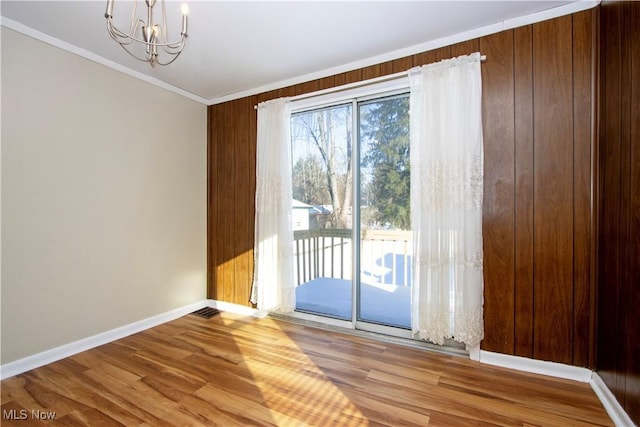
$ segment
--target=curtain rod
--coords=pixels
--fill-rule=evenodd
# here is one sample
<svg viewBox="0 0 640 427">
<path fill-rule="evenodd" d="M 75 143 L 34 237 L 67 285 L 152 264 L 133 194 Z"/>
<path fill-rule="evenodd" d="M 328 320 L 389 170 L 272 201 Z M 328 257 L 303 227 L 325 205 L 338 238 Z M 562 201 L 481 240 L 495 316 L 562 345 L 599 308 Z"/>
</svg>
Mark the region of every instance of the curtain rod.
<svg viewBox="0 0 640 427">
<path fill-rule="evenodd" d="M 358 87 L 362 87 L 377 83 L 380 83 L 385 81 L 389 81 L 404 77 L 407 75 L 407 71 L 400 72 L 366 80 L 343 85 L 294 96 L 288 98 L 293 101 L 304 99 L 336 92 L 341 92 L 345 90 L 353 89 Z M 486 62 L 486 55 L 480 55 L 480 62 Z M 254 109 L 258 109 L 258 105 L 254 105 Z"/>
</svg>

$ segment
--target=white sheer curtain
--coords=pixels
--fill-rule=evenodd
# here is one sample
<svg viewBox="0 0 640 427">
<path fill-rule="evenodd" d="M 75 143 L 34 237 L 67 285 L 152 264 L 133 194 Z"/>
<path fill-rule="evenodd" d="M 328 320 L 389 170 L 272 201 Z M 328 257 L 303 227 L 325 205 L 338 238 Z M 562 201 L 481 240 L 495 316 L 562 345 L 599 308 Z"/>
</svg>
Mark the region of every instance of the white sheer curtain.
<svg viewBox="0 0 640 427">
<path fill-rule="evenodd" d="M 290 108 L 288 99 L 284 98 L 258 104 L 257 127 L 256 185 L 256 206 L 254 260 L 254 274 L 251 301 L 257 304 L 258 309 L 276 312 L 289 312 L 295 309 L 295 292 L 293 279 L 292 196 L 290 123 Z"/>
<path fill-rule="evenodd" d="M 447 337 L 474 347 L 483 339 L 483 287 L 482 216 L 483 188 L 483 145 L 482 134 L 480 54 L 476 53 L 409 70 L 411 135 L 410 150 L 411 172 L 411 208 L 414 245 L 414 275 L 412 300 L 412 330 L 416 336 L 442 345 Z"/>
</svg>

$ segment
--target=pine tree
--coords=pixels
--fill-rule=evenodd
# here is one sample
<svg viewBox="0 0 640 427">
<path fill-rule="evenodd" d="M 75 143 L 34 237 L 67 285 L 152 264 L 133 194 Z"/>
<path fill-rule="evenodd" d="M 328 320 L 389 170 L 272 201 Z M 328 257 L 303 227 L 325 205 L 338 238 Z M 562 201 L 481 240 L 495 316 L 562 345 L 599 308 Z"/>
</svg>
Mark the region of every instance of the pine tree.
<svg viewBox="0 0 640 427">
<path fill-rule="evenodd" d="M 373 219 L 379 226 L 409 230 L 411 226 L 410 203 L 409 125 L 409 100 L 407 96 L 391 98 L 373 103 L 364 105 L 361 109 L 361 136 L 367 140 L 367 147 L 362 154 L 362 165 L 371 169 L 369 193 L 369 201 Z"/>
</svg>

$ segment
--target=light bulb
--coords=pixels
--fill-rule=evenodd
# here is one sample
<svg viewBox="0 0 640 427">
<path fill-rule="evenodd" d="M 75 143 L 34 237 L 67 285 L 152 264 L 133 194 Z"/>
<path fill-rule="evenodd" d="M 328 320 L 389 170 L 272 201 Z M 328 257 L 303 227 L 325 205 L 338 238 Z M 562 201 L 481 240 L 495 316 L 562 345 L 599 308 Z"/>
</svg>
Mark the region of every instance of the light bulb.
<svg viewBox="0 0 640 427">
<path fill-rule="evenodd" d="M 182 16 L 182 26 L 181 35 L 186 36 L 187 36 L 187 27 L 188 23 L 187 20 L 189 9 L 187 4 L 183 3 L 181 6 Z"/>
</svg>

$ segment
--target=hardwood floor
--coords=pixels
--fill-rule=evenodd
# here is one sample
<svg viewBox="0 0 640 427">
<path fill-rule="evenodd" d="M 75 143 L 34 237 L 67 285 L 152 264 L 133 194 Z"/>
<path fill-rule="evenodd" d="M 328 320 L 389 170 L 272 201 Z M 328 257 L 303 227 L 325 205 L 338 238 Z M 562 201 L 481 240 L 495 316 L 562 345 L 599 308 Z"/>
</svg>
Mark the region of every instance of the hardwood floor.
<svg viewBox="0 0 640 427">
<path fill-rule="evenodd" d="M 449 356 L 266 318 L 258 319 L 223 312 L 210 319 L 188 316 L 5 380 L 1 384 L 2 426 L 48 425 L 91 426 L 124 425 L 128 426 L 247 425 L 366 425 L 469 426 L 473 425 L 564 426 L 613 425 L 589 385 L 479 364 L 457 356 Z M 43 421 L 36 418 L 50 413 L 55 413 L 55 421 Z"/>
</svg>

